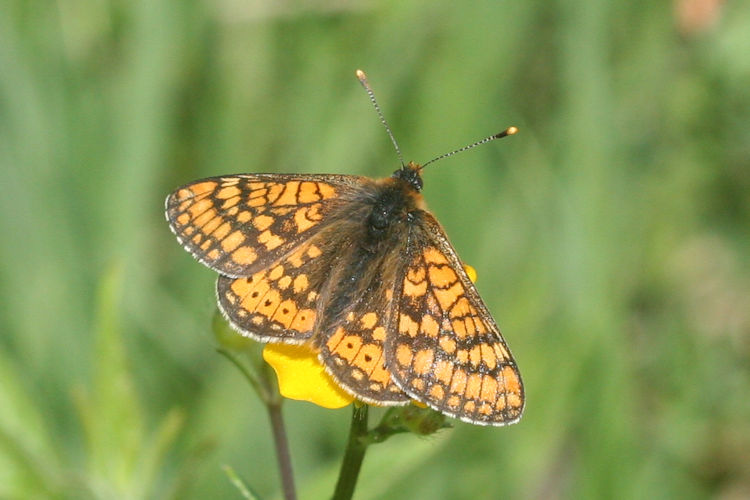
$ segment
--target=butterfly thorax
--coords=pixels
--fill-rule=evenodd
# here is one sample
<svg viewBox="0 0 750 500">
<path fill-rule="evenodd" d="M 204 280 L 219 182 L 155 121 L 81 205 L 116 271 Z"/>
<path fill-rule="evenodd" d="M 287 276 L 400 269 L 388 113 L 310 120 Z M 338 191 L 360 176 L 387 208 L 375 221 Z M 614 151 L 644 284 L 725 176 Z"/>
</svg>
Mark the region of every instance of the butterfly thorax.
<svg viewBox="0 0 750 500">
<path fill-rule="evenodd" d="M 392 177 L 377 181 L 377 191 L 371 203 L 372 208 L 367 221 L 369 240 L 388 240 L 394 231 L 398 233 L 403 224 L 413 223 L 424 208 L 423 198 L 419 191 L 423 185 L 416 164 L 411 163 L 394 173 Z"/>
</svg>

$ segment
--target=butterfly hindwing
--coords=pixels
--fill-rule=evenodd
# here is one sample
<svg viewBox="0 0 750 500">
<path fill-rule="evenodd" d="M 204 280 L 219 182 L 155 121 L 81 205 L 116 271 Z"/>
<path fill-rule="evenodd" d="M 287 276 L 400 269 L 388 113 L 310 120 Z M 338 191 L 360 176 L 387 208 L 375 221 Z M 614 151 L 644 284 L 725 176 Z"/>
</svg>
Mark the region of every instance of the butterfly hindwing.
<svg viewBox="0 0 750 500">
<path fill-rule="evenodd" d="M 182 245 L 200 261 L 217 272 L 232 277 L 248 277 L 266 267 L 321 229 L 330 220 L 328 216 L 353 190 L 358 178 L 354 176 L 315 175 L 247 174 L 204 179 L 179 188 L 166 199 L 166 216 L 171 228 Z"/>
<path fill-rule="evenodd" d="M 321 323 L 319 335 L 316 339 L 320 353 L 319 357 L 329 372 L 343 388 L 365 402 L 382 405 L 396 405 L 408 403 L 409 398 L 393 381 L 387 367 L 384 349 L 392 312 L 393 293 L 395 284 L 395 264 L 399 261 L 397 246 L 382 253 L 371 253 L 361 248 L 351 251 L 341 258 L 341 265 L 332 273 L 331 290 L 326 294 L 329 298 L 326 304 L 326 321 Z"/>
<path fill-rule="evenodd" d="M 422 212 L 422 224 L 414 226 L 414 234 L 405 255 L 406 263 L 399 283 L 391 334 L 386 346 L 386 356 L 393 379 L 410 396 L 445 414 L 476 424 L 502 425 L 515 422 L 520 418 L 524 403 L 524 393 L 518 369 L 494 321 L 462 267 L 461 263 L 441 228 L 431 215 Z"/>
<path fill-rule="evenodd" d="M 386 367 L 384 348 L 385 343 L 387 318 L 383 316 L 385 310 L 367 306 L 364 302 L 362 307 L 358 307 L 348 313 L 345 319 L 331 331 L 321 348 L 320 356 L 329 372 L 335 378 L 339 385 L 362 401 L 379 405 L 391 405 L 406 404 L 410 399 L 392 380 L 390 372 Z"/>
<path fill-rule="evenodd" d="M 316 236 L 300 244 L 286 255 L 247 278 L 232 278 L 221 275 L 217 281 L 217 293 L 219 308 L 235 329 L 259 341 L 281 341 L 291 343 L 302 343 L 313 335 L 319 312 L 320 291 L 326 281 L 331 257 L 331 253 L 323 254 L 327 234 L 324 230 Z"/>
</svg>

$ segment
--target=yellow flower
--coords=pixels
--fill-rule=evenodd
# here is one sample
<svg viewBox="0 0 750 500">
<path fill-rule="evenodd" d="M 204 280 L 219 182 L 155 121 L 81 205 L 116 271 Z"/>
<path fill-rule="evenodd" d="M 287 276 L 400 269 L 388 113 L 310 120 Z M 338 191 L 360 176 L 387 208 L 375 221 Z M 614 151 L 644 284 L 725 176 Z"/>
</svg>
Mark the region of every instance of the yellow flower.
<svg viewBox="0 0 750 500">
<path fill-rule="evenodd" d="M 285 397 L 291 399 L 309 401 L 322 407 L 332 409 L 341 408 L 353 402 L 355 398 L 339 387 L 325 370 L 314 352 L 306 346 L 283 344 L 267 344 L 263 351 L 263 359 L 272 366 L 277 375 L 280 393 Z"/>
<path fill-rule="evenodd" d="M 471 266 L 467 264 L 463 264 L 464 269 L 472 283 L 476 283 L 477 277 L 477 273 L 475 269 Z"/>
</svg>

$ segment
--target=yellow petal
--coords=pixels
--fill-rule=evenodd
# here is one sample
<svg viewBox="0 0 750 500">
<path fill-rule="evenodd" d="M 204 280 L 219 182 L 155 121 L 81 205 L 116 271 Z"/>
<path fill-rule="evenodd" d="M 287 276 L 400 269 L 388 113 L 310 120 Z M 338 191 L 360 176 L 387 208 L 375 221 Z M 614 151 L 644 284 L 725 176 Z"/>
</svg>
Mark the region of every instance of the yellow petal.
<svg viewBox="0 0 750 500">
<path fill-rule="evenodd" d="M 471 266 L 467 264 L 463 264 L 464 269 L 472 283 L 476 283 L 477 277 L 477 273 L 475 269 Z"/>
<path fill-rule="evenodd" d="M 277 375 L 280 392 L 285 398 L 308 401 L 325 408 L 334 409 L 344 407 L 354 401 L 353 397 L 336 385 L 319 361 L 316 354 L 307 347 L 287 344 L 267 344 L 263 351 L 263 357 L 273 368 Z"/>
</svg>

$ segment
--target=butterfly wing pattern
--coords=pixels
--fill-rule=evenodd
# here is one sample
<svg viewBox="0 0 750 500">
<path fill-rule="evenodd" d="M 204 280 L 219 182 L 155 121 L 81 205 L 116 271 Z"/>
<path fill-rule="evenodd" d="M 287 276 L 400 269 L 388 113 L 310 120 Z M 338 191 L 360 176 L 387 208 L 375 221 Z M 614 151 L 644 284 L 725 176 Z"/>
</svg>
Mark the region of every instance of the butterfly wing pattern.
<svg viewBox="0 0 750 500">
<path fill-rule="evenodd" d="M 515 363 L 495 323 L 467 275 L 438 222 L 424 209 L 418 165 L 411 163 L 396 171 L 391 178 L 376 180 L 358 176 L 330 175 L 247 174 L 203 179 L 179 188 L 166 199 L 166 217 L 179 241 L 200 262 L 219 273 L 216 290 L 220 310 L 237 331 L 256 340 L 309 345 L 338 384 L 360 400 L 378 405 L 401 405 L 415 399 L 443 413 L 474 424 L 505 425 L 519 420 L 524 402 L 522 382 Z"/>
<path fill-rule="evenodd" d="M 268 266 L 245 278 L 233 278 L 220 275 L 217 281 L 216 292 L 220 309 L 233 327 L 240 332 L 248 334 L 257 340 L 265 342 L 284 342 L 297 344 L 302 343 L 312 336 L 318 312 L 321 283 L 325 278 L 321 272 L 324 268 L 320 247 L 317 243 L 322 233 L 296 247 L 286 255 L 273 261 Z"/>
<path fill-rule="evenodd" d="M 500 425 L 516 422 L 523 411 L 524 394 L 518 369 L 496 325 L 439 224 L 428 212 L 421 212 L 422 221 L 414 226 L 399 285 L 398 299 L 394 304 L 393 325 L 386 349 L 391 374 L 397 384 L 412 397 L 445 414 L 471 423 Z"/>
<path fill-rule="evenodd" d="M 334 222 L 328 215 L 343 202 L 356 186 L 357 176 L 315 175 L 253 174 L 218 177 L 200 180 L 177 189 L 166 199 L 166 215 L 172 230 L 186 250 L 208 267 L 226 276 L 246 277 L 269 266 L 280 257 L 309 238 L 325 225 Z"/>
</svg>

